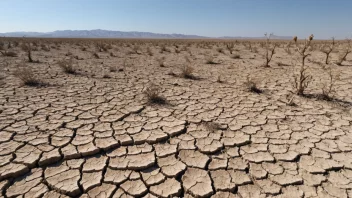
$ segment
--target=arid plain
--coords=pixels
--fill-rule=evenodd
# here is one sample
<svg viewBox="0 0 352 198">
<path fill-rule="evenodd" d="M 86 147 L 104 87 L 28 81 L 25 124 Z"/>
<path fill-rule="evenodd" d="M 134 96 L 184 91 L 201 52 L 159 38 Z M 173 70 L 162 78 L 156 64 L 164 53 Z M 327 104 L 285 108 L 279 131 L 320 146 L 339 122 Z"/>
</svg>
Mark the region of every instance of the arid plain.
<svg viewBox="0 0 352 198">
<path fill-rule="evenodd" d="M 296 41 L 272 40 L 165 40 L 131 39 L 58 39 L 0 38 L 0 89 L 0 197 L 44 197 L 49 198 L 62 197 L 210 197 L 227 198 L 286 197 L 330 197 L 343 198 L 352 197 L 352 66 L 351 44 L 347 41 L 317 41 L 313 37 Z"/>
</svg>

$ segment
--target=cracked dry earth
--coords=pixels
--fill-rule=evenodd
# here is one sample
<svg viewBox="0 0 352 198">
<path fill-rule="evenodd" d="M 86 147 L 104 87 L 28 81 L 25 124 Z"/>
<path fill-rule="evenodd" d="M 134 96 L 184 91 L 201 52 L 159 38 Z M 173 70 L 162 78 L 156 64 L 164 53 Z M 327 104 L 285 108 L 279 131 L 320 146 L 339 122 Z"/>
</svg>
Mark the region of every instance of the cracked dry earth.
<svg viewBox="0 0 352 198">
<path fill-rule="evenodd" d="M 195 55 L 194 60 L 197 64 L 195 74 L 203 78 L 199 80 L 190 80 L 167 75 L 169 71 L 179 71 L 174 66 L 182 55 L 168 55 L 167 67 L 161 68 L 146 55 L 131 55 L 129 59 L 133 63 L 122 72 L 112 73 L 110 79 L 94 76 L 65 74 L 53 62 L 66 51 L 53 51 L 35 54 L 44 63 L 29 65 L 45 82 L 50 82 L 50 86 L 37 88 L 22 86 L 18 80 L 8 72 L 5 85 L 0 86 L 0 197 L 43 197 L 47 198 L 80 197 L 100 197 L 212 197 L 216 198 L 277 197 L 332 197 L 341 198 L 352 197 L 352 117 L 347 106 L 342 108 L 327 102 L 298 97 L 294 100 L 297 106 L 287 106 L 282 100 L 290 89 L 290 67 L 254 68 L 262 59 L 249 59 L 254 55 L 243 51 L 242 60 L 235 60 L 223 55 L 217 57 L 223 61 L 220 65 L 205 65 L 203 55 Z M 148 105 L 142 91 L 149 82 L 160 84 L 163 90 L 162 94 L 169 101 L 170 105 Z M 86 71 L 106 71 L 107 67 L 122 61 L 118 58 L 90 59 L 86 57 L 78 64 Z M 351 68 L 341 67 L 342 79 L 337 89 L 337 98 L 352 102 Z M 266 80 L 260 85 L 264 90 L 263 94 L 250 93 L 241 89 L 246 75 L 252 72 Z M 223 76 L 227 83 L 217 83 L 214 75 L 224 70 Z M 319 66 L 311 64 L 319 76 Z M 318 86 L 315 81 L 310 89 Z"/>
</svg>

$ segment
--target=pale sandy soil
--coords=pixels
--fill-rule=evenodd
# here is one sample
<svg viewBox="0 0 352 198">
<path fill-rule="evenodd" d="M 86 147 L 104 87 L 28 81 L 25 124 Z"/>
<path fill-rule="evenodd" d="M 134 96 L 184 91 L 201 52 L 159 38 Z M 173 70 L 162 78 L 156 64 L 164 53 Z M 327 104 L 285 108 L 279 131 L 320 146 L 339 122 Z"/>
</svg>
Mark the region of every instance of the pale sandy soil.
<svg viewBox="0 0 352 198">
<path fill-rule="evenodd" d="M 264 50 L 256 43 L 259 53 L 252 52 L 241 43 L 234 45 L 241 59 L 233 59 L 221 41 L 210 41 L 209 48 L 197 41 L 140 41 L 140 54 L 129 54 L 130 48 L 125 45 L 136 41 L 120 41 L 112 40 L 103 42 L 115 42 L 109 52 L 98 52 L 100 59 L 93 58 L 92 53 L 97 51 L 93 43 L 78 45 L 64 41 L 58 49 L 32 51 L 33 58 L 41 63 L 26 63 L 40 80 L 47 84 L 43 87 L 26 86 L 13 74 L 18 63 L 27 59 L 26 54 L 17 47 L 10 49 L 18 53 L 20 57 L 0 57 L 2 83 L 0 93 L 0 197 L 201 197 L 339 197 L 352 197 L 352 54 L 339 66 L 335 65 L 339 52 L 333 52 L 330 67 L 341 76 L 335 85 L 336 91 L 333 101 L 326 101 L 311 97 L 293 97 L 294 107 L 286 104 L 291 97 L 293 73 L 299 68 L 298 55 L 292 47 L 292 55 L 287 54 L 282 46 L 277 49 L 269 68 L 262 67 Z M 305 93 L 313 95 L 320 94 L 322 84 L 328 82 L 328 73 L 323 68 L 324 54 L 315 49 L 307 60 L 308 72 L 314 78 Z M 161 94 L 168 101 L 168 105 L 150 105 L 143 91 L 152 83 L 161 86 Z M 79 69 L 77 75 L 65 74 L 56 61 L 70 57 L 64 55 L 69 51 L 80 60 L 75 60 Z M 185 64 L 195 68 L 194 74 L 199 80 L 185 79 L 177 76 Z M 264 92 L 259 94 L 247 91 L 244 85 L 248 74 Z M 207 54 L 214 54 L 216 64 L 206 64 Z M 189 44 L 188 50 L 175 53 L 175 47 L 171 42 L 176 42 L 180 49 Z M 160 44 L 164 42 L 171 51 L 160 54 Z M 156 59 L 165 56 L 165 67 L 160 67 Z M 224 53 L 218 53 L 216 44 L 224 49 Z M 153 52 L 153 57 L 147 54 L 147 45 Z M 124 70 L 110 73 L 110 67 Z M 186 63 L 185 56 L 189 57 L 191 63 Z M 284 63 L 289 66 L 278 66 L 278 62 Z M 88 51 L 81 51 L 82 46 L 86 46 Z M 49 46 L 56 46 L 50 39 Z M 222 83 L 217 82 L 219 74 Z M 104 74 L 112 78 L 103 78 Z M 78 42 L 92 42 L 85 40 Z"/>
</svg>

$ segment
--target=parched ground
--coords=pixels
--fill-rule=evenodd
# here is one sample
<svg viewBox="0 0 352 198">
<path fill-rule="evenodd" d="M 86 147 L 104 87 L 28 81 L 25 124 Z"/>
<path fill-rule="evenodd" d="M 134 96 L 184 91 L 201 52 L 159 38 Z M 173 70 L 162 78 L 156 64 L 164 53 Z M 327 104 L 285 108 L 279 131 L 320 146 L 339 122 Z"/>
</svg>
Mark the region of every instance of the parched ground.
<svg viewBox="0 0 352 198">
<path fill-rule="evenodd" d="M 41 63 L 27 63 L 37 77 L 47 84 L 43 87 L 31 87 L 23 85 L 13 74 L 18 63 L 27 57 L 19 48 L 12 48 L 19 53 L 19 57 L 0 57 L 3 77 L 0 94 L 0 197 L 97 197 L 101 198 L 110 197 L 256 197 L 334 197 L 339 198 L 352 197 L 352 65 L 351 56 L 344 62 L 344 66 L 330 65 L 334 72 L 340 72 L 340 78 L 335 85 L 336 91 L 333 101 L 325 101 L 310 97 L 293 97 L 294 106 L 288 105 L 293 73 L 298 66 L 294 66 L 296 54 L 288 55 L 283 48 L 278 48 L 269 68 L 262 67 L 264 50 L 258 46 L 259 53 L 251 52 L 240 43 L 235 45 L 239 59 L 233 59 L 229 52 L 220 53 L 216 52 L 217 45 L 226 49 L 222 43 L 211 43 L 212 48 L 205 48 L 198 43 L 191 43 L 187 50 L 175 54 L 175 46 L 170 44 L 166 47 L 172 51 L 160 53 L 160 47 L 143 40 L 139 54 L 129 54 L 130 47 L 124 46 L 128 41 L 113 45 L 109 52 L 98 52 L 99 59 L 93 58 L 92 52 L 96 50 L 93 44 L 87 45 L 87 51 L 82 51 L 79 45 L 63 42 L 58 49 L 33 51 L 33 58 Z M 325 54 L 314 50 L 307 63 L 313 80 L 305 93 L 314 95 L 320 93 L 322 83 L 328 82 L 327 72 L 322 67 Z M 165 105 L 149 104 L 143 91 L 152 83 L 161 86 L 161 94 L 169 102 Z M 55 62 L 64 58 L 69 50 L 77 59 L 78 75 L 65 74 Z M 193 65 L 198 80 L 185 79 L 177 76 L 183 66 L 188 64 Z M 262 94 L 248 92 L 244 84 L 248 75 L 257 81 Z M 213 54 L 215 64 L 205 64 L 208 54 Z M 165 67 L 160 67 L 156 59 L 166 57 Z M 153 57 L 146 53 L 147 45 L 151 46 Z M 338 51 L 332 54 L 332 63 L 338 58 Z M 278 62 L 287 64 L 289 66 L 278 66 Z M 192 63 L 185 62 L 186 54 Z M 117 72 L 110 72 L 110 68 L 117 68 Z M 181 43 L 182 48 L 189 43 Z M 222 82 L 217 82 L 219 75 Z M 53 42 L 48 46 L 56 46 Z"/>
</svg>

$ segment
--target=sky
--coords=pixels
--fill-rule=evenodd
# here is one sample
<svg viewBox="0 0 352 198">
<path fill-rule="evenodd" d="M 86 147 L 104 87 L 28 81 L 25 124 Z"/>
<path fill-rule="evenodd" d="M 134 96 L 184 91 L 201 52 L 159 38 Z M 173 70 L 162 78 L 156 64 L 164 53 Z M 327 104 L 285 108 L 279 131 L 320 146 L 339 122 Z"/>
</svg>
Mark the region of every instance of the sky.
<svg viewBox="0 0 352 198">
<path fill-rule="evenodd" d="M 135 31 L 159 33 L 176 33 L 215 37 L 228 36 L 240 36 L 253 37 L 262 36 L 266 32 L 282 36 L 291 36 L 296 35 L 300 38 L 314 34 L 315 38 L 326 39 L 333 37 L 339 39 L 352 38 L 352 0 L 0 0 L 0 33 L 20 31 L 48 32 L 58 30 L 86 30 L 99 29 L 123 31 Z"/>
</svg>

